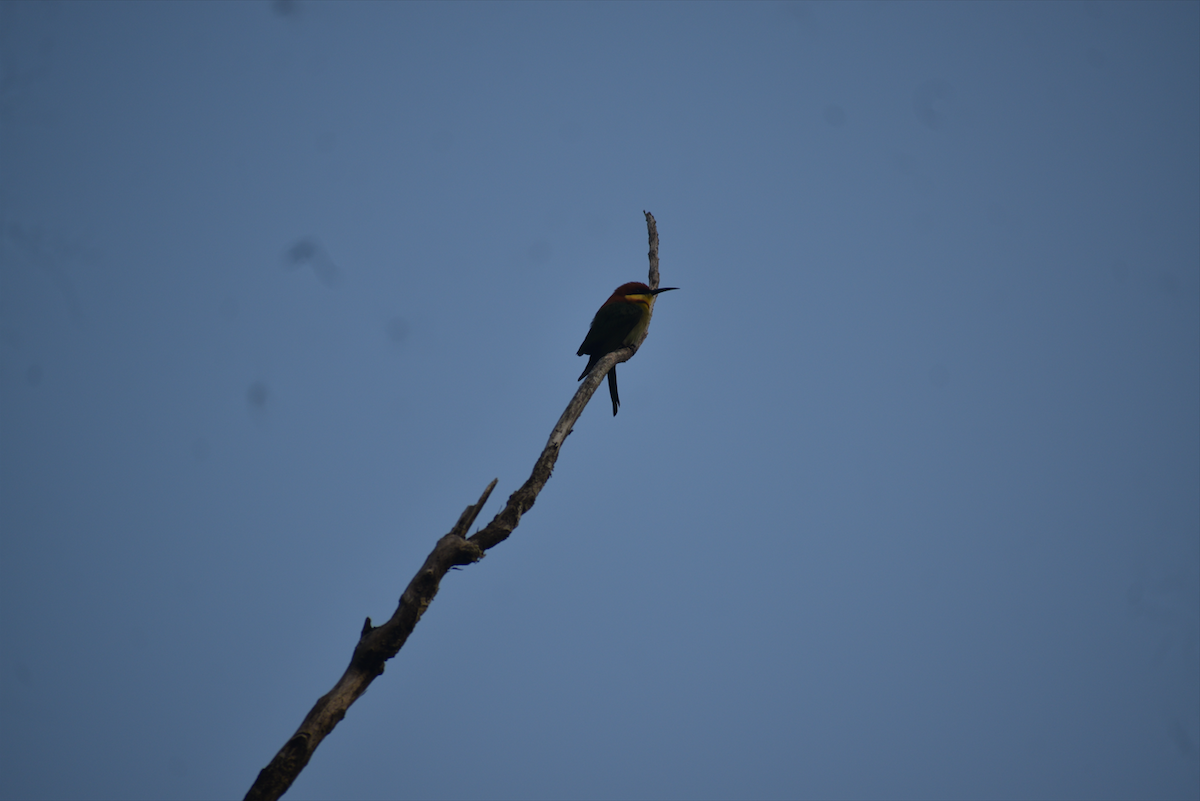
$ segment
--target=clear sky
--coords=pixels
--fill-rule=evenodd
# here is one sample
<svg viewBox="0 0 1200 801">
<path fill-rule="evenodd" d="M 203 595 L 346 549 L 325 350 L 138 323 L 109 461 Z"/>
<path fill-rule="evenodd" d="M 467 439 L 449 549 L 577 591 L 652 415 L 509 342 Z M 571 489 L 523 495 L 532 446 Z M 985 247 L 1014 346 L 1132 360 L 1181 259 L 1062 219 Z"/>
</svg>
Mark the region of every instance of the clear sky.
<svg viewBox="0 0 1200 801">
<path fill-rule="evenodd" d="M 567 441 L 552 479 L 511 540 L 448 579 L 407 646 L 315 754 L 289 798 L 1176 799 L 1200 795 L 1200 3 L 1106 3 L 28 3 L 6 1 L 0 19 L 0 798 L 182 799 L 239 797 L 346 666 L 365 617 L 384 620 L 426 554 L 493 477 L 500 482 L 481 524 L 524 479 L 577 384 L 579 345 L 595 310 L 619 283 L 647 278 L 645 209 L 658 217 L 664 286 L 647 344 L 621 371 L 622 411 L 613 418 L 603 388 Z"/>
</svg>

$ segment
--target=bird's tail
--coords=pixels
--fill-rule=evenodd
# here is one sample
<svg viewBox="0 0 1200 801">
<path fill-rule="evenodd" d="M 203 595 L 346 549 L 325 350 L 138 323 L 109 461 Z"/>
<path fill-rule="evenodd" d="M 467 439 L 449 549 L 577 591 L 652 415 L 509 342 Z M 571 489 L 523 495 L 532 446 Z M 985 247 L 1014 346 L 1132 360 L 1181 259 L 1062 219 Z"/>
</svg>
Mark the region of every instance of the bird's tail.
<svg viewBox="0 0 1200 801">
<path fill-rule="evenodd" d="M 618 392 L 616 373 L 616 365 L 609 371 L 607 378 L 613 407 L 613 415 L 616 416 L 620 404 Z"/>
</svg>

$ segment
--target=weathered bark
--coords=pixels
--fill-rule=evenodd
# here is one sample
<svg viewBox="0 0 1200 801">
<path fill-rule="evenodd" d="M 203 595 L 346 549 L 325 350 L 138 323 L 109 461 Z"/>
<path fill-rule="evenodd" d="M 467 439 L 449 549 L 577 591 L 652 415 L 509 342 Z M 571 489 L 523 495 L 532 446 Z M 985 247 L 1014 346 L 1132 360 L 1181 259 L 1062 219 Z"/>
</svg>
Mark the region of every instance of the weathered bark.
<svg viewBox="0 0 1200 801">
<path fill-rule="evenodd" d="M 586 377 L 555 426 L 544 449 L 525 483 L 510 496 L 505 507 L 488 525 L 470 537 L 465 536 L 498 482 L 494 478 L 474 505 L 468 506 L 450 532 L 441 538 L 404 591 L 395 612 L 388 621 L 376 628 L 367 617 L 348 668 L 330 692 L 319 698 L 298 729 L 262 771 L 246 795 L 247 801 L 275 800 L 284 794 L 307 764 L 320 743 L 344 717 L 349 708 L 384 671 L 386 661 L 397 655 L 439 589 L 440 581 L 450 569 L 480 560 L 486 551 L 506 539 L 518 525 L 523 514 L 531 508 L 551 474 L 562 445 L 602 380 L 616 364 L 629 360 L 645 338 L 645 334 L 637 344 L 606 355 Z M 659 287 L 658 238 L 653 214 L 645 212 L 649 236 L 649 287 Z"/>
</svg>

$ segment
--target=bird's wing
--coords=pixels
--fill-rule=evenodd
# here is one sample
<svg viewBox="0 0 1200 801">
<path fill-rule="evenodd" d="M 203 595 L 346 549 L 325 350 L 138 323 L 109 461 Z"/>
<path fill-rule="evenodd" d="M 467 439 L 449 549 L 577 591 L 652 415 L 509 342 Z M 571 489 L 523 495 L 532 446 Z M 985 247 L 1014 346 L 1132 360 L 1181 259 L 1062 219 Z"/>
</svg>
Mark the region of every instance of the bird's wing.
<svg viewBox="0 0 1200 801">
<path fill-rule="evenodd" d="M 590 354 L 602 356 L 622 347 L 625 338 L 641 318 L 643 311 L 640 306 L 630 303 L 619 303 L 603 307 L 598 311 L 586 336 L 576 355 Z"/>
</svg>

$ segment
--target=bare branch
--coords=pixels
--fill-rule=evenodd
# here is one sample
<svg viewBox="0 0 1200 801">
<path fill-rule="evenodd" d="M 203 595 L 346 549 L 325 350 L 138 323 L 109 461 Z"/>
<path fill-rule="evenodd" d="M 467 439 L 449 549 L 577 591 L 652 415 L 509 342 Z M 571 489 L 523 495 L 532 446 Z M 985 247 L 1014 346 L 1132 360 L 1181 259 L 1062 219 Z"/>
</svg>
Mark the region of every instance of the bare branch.
<svg viewBox="0 0 1200 801">
<path fill-rule="evenodd" d="M 659 243 L 655 219 L 651 213 L 644 211 L 648 229 L 649 245 L 649 250 L 648 254 L 649 262 L 649 277 L 648 284 L 651 289 L 658 289 L 660 279 L 659 272 L 659 262 L 658 253 Z"/>
<path fill-rule="evenodd" d="M 583 381 L 556 424 L 527 481 L 510 496 L 503 510 L 485 527 L 468 538 L 467 533 L 498 482 L 494 478 L 476 503 L 466 508 L 450 532 L 441 538 L 402 594 L 397 609 L 389 620 L 376 628 L 367 617 L 348 667 L 331 691 L 318 700 L 294 734 L 259 775 L 245 797 L 247 801 L 275 800 L 284 794 L 310 760 L 318 745 L 341 722 L 350 706 L 364 693 L 374 679 L 384 672 L 385 662 L 398 654 L 439 589 L 440 581 L 451 568 L 481 560 L 487 550 L 507 539 L 534 502 L 551 475 L 561 447 L 603 378 L 615 365 L 631 358 L 644 338 L 635 345 L 605 355 Z M 650 246 L 649 286 L 658 288 L 658 239 L 654 217 L 646 212 Z"/>
</svg>

